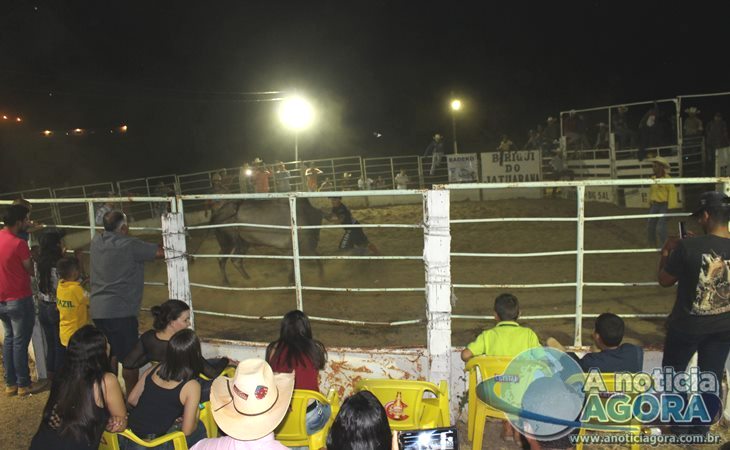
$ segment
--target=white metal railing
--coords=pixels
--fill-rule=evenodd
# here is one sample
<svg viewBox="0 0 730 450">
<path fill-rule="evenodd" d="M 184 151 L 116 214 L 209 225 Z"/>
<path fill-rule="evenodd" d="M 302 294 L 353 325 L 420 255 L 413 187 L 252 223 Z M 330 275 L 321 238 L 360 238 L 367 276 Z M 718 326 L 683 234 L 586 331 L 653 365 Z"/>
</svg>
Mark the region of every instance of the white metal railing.
<svg viewBox="0 0 730 450">
<path fill-rule="evenodd" d="M 451 223 L 467 223 L 497 221 L 576 221 L 576 249 L 550 252 L 515 253 L 474 253 L 452 252 L 451 257 L 473 257 L 522 258 L 554 256 L 576 255 L 576 275 L 575 282 L 518 284 L 451 284 L 456 289 L 473 289 L 498 288 L 521 289 L 575 287 L 575 314 L 530 316 L 531 320 L 550 319 L 571 317 L 575 319 L 574 345 L 578 346 L 582 345 L 583 296 L 583 287 L 611 287 L 656 286 L 658 282 L 597 282 L 585 281 L 583 259 L 585 254 L 606 254 L 651 253 L 659 251 L 655 248 L 637 249 L 622 249 L 588 250 L 584 247 L 585 222 L 616 220 L 633 220 L 660 217 L 686 217 L 687 213 L 647 214 L 639 214 L 585 217 L 586 188 L 600 186 L 649 186 L 655 184 L 690 185 L 723 183 L 726 194 L 730 194 L 730 178 L 676 178 L 672 179 L 621 179 L 545 182 L 473 184 L 443 185 L 436 188 L 451 190 L 472 189 L 501 189 L 521 187 L 544 188 L 556 187 L 576 189 L 577 214 L 575 218 L 556 217 L 479 219 L 468 219 L 452 220 Z M 663 317 L 661 314 L 629 314 L 624 317 L 641 318 Z M 489 316 L 475 316 L 453 315 L 453 319 L 489 319 Z"/>
</svg>

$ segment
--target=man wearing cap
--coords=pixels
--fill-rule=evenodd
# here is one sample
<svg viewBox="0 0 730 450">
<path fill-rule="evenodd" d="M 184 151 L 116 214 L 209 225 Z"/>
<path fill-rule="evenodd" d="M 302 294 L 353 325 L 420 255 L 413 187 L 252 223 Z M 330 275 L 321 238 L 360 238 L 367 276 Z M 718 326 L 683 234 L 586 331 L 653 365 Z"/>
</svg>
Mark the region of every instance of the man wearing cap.
<svg viewBox="0 0 730 450">
<path fill-rule="evenodd" d="M 354 250 L 358 253 L 364 254 L 368 249 L 375 255 L 380 255 L 380 251 L 374 244 L 369 241 L 361 227 L 347 227 L 339 244 L 339 250 Z M 342 203 L 342 197 L 330 197 L 332 205 L 331 213 L 328 220 L 337 222 L 344 225 L 359 225 L 359 222 L 353 217 L 351 212 L 347 206 Z"/>
<path fill-rule="evenodd" d="M 233 377 L 220 376 L 213 381 L 210 398 L 214 419 L 218 426 L 227 436 L 219 438 L 201 440 L 190 450 L 288 450 L 287 447 L 275 440 L 274 431 L 287 414 L 294 388 L 294 373 L 274 373 L 268 363 L 260 359 L 249 359 L 239 362 Z"/>
<path fill-rule="evenodd" d="M 424 158 L 431 155 L 432 159 L 429 174 L 433 176 L 441 161 L 444 155 L 442 136 L 438 133 L 434 134 L 432 142 L 428 145 L 424 153 Z"/>
<path fill-rule="evenodd" d="M 649 200 L 650 204 L 649 214 L 666 214 L 670 208 L 677 208 L 677 192 L 675 186 L 670 184 L 652 184 L 650 188 Z M 657 248 L 657 233 L 659 238 L 659 245 L 663 244 L 667 238 L 667 217 L 654 217 L 649 219 L 647 226 L 648 243 L 651 248 Z M 652 179 L 670 178 L 668 173 L 670 168 L 668 161 L 661 157 L 656 157 L 649 160 L 652 164 L 653 174 Z"/>
<path fill-rule="evenodd" d="M 697 351 L 699 370 L 713 372 L 720 381 L 730 349 L 730 233 L 727 228 L 730 217 L 730 198 L 719 192 L 712 191 L 702 194 L 699 206 L 692 215 L 696 218 L 705 235 L 680 239 L 673 237 L 668 239 L 662 249 L 658 272 L 658 282 L 663 288 L 678 284 L 675 304 L 667 320 L 667 330 L 662 365 L 678 371 L 685 371 L 692 356 Z M 704 429 L 697 429 L 693 432 L 704 432 Z"/>
</svg>

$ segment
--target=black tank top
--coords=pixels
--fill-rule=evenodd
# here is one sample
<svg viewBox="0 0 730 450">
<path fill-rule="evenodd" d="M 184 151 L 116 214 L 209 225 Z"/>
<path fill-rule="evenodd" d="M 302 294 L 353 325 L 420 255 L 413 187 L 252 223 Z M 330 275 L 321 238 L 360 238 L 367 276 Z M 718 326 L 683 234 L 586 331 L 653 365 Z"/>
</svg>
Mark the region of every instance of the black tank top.
<svg viewBox="0 0 730 450">
<path fill-rule="evenodd" d="M 180 400 L 180 393 L 186 382 L 181 382 L 175 387 L 171 389 L 166 389 L 156 384 L 153 379 L 153 374 L 158 373 L 156 368 L 147 378 L 144 389 L 136 406 L 131 412 L 128 419 L 128 425 L 136 435 L 143 438 L 149 435 L 161 436 L 165 434 L 174 423 L 177 418 L 182 416 L 183 410 L 183 405 Z"/>
</svg>

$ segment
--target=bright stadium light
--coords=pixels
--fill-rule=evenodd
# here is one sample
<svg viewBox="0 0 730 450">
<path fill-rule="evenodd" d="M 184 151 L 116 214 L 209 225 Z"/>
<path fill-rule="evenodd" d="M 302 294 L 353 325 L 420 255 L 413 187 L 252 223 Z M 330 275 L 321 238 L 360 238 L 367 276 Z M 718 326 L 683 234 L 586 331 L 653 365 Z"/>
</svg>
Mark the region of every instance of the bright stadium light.
<svg viewBox="0 0 730 450">
<path fill-rule="evenodd" d="M 291 97 L 284 100 L 279 110 L 279 118 L 284 126 L 294 131 L 295 137 L 295 161 L 299 161 L 298 146 L 298 133 L 310 127 L 314 119 L 314 110 L 310 103 L 305 99 L 301 97 Z"/>
<path fill-rule="evenodd" d="M 462 106 L 461 100 L 457 98 L 453 98 L 450 103 L 452 118 L 453 138 L 453 142 L 454 154 L 458 154 L 458 147 L 456 133 L 456 116 L 457 112 L 461 110 Z"/>
</svg>

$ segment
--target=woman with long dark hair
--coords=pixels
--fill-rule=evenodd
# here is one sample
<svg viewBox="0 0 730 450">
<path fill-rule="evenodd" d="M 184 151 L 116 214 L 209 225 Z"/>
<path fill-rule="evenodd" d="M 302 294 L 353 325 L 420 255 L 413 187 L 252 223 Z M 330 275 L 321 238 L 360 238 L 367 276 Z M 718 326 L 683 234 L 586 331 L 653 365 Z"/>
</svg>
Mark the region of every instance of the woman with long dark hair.
<svg viewBox="0 0 730 450">
<path fill-rule="evenodd" d="M 63 238 L 65 234 L 62 230 L 46 230 L 39 239 L 40 247 L 39 256 L 36 263 L 36 275 L 38 283 L 38 318 L 47 342 L 47 352 L 45 356 L 46 367 L 49 379 L 53 379 L 54 375 L 60 368 L 63 362 L 64 349 L 61 343 L 59 335 L 59 312 L 57 308 L 56 290 L 59 281 L 56 270 L 56 264 L 63 256 Z"/>
<path fill-rule="evenodd" d="M 384 408 L 373 394 L 367 391 L 362 391 L 346 399 L 333 423 L 328 436 L 326 446 L 328 450 L 390 450 L 393 442 L 393 438 L 386 413 Z"/>
<path fill-rule="evenodd" d="M 319 391 L 319 371 L 324 369 L 327 358 L 327 353 L 323 344 L 313 338 L 310 322 L 306 314 L 298 310 L 294 310 L 285 314 L 281 322 L 279 339 L 269 344 L 266 353 L 266 359 L 274 372 L 283 373 L 295 372 L 295 389 L 302 389 Z M 331 414 L 330 405 L 322 404 L 312 399 L 308 405 L 306 417 L 306 425 L 308 434 L 313 434 L 323 428 Z"/>
<path fill-rule="evenodd" d="M 41 424 L 31 443 L 30 450 L 97 450 L 103 431 L 120 432 L 126 428 L 126 408 L 121 388 L 116 378 L 111 372 L 107 341 L 104 335 L 92 325 L 86 325 L 74 333 L 69 342 L 65 361 L 54 380 L 49 397 L 44 409 Z"/>
<path fill-rule="evenodd" d="M 142 334 L 134 348 L 127 356 L 122 363 L 125 369 L 138 369 L 150 362 L 161 362 L 165 356 L 168 344 L 172 336 L 178 332 L 190 326 L 190 308 L 186 303 L 179 300 L 171 299 L 158 306 L 152 306 L 151 311 L 154 318 L 153 329 Z M 226 357 L 221 357 L 208 360 L 203 359 L 202 364 L 203 369 L 201 373 L 210 380 L 214 379 L 229 365 L 234 365 L 238 363 Z M 210 385 L 211 381 L 203 381 L 201 385 L 203 389 L 202 401 L 207 401 L 209 397 Z"/>
<path fill-rule="evenodd" d="M 129 416 L 129 427 L 141 439 L 154 439 L 174 430 L 173 426 L 178 418 L 183 417 L 179 428 L 187 437 L 188 448 L 205 436 L 205 429 L 199 421 L 199 408 L 201 388 L 197 379 L 203 368 L 200 342 L 194 331 L 186 328 L 176 332 L 168 342 L 165 355 L 161 363 L 147 370 L 129 394 L 128 403 L 134 407 Z M 127 449 L 141 448 L 131 441 L 124 439 Z"/>
</svg>

